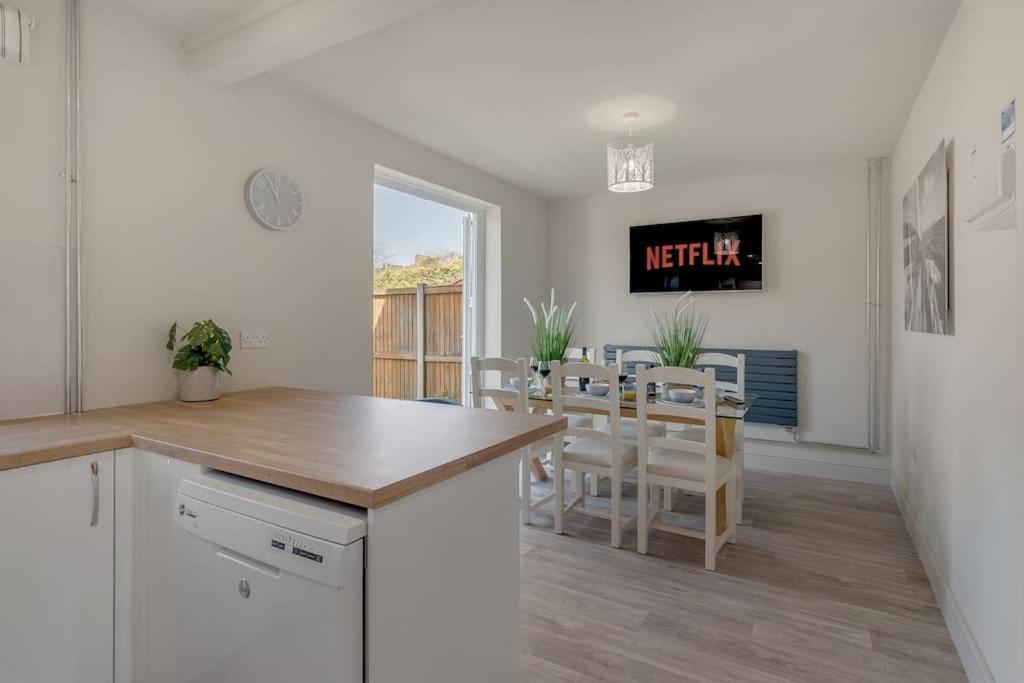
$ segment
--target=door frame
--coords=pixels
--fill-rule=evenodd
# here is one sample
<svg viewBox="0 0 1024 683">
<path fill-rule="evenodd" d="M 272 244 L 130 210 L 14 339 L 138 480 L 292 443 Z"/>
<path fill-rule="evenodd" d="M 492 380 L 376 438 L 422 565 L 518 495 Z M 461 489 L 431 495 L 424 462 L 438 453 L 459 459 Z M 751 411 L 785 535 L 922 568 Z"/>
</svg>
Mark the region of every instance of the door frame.
<svg viewBox="0 0 1024 683">
<path fill-rule="evenodd" d="M 464 222 L 463 243 L 463 324 L 461 400 L 464 405 L 471 405 L 470 386 L 470 357 L 481 354 L 484 348 L 485 256 L 486 229 L 489 212 L 500 209 L 496 205 L 416 177 L 376 164 L 374 170 L 374 185 L 378 185 L 467 212 L 470 216 L 472 225 L 467 230 Z"/>
</svg>

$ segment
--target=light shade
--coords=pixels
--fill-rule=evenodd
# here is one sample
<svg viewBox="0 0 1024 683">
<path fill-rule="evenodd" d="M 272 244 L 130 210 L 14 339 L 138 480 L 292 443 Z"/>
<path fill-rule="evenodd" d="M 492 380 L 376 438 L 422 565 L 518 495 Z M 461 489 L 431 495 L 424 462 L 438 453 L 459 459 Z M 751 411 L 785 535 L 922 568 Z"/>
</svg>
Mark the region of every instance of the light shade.
<svg viewBox="0 0 1024 683">
<path fill-rule="evenodd" d="M 653 139 L 645 137 L 630 136 L 608 142 L 607 149 L 608 188 L 611 192 L 639 192 L 653 188 L 654 168 Z"/>
</svg>

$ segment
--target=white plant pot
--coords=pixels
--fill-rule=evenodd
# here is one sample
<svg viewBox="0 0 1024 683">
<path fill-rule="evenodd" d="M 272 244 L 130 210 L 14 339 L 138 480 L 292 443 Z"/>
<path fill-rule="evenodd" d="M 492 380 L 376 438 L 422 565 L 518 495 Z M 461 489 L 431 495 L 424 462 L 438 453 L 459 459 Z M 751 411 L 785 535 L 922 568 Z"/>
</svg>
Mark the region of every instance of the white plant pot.
<svg viewBox="0 0 1024 683">
<path fill-rule="evenodd" d="M 200 367 L 195 370 L 178 373 L 179 381 L 179 400 L 186 402 L 208 401 L 220 398 L 219 373 L 210 367 Z"/>
</svg>

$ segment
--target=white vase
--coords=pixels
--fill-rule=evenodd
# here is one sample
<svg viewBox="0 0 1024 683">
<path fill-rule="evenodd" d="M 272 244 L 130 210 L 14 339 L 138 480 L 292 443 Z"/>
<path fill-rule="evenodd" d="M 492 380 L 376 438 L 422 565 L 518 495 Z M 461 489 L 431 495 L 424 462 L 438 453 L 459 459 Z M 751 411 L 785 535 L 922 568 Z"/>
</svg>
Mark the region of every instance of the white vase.
<svg viewBox="0 0 1024 683">
<path fill-rule="evenodd" d="M 200 367 L 194 370 L 178 373 L 179 379 L 179 400 L 187 402 L 208 401 L 220 398 L 219 373 L 210 367 Z"/>
</svg>

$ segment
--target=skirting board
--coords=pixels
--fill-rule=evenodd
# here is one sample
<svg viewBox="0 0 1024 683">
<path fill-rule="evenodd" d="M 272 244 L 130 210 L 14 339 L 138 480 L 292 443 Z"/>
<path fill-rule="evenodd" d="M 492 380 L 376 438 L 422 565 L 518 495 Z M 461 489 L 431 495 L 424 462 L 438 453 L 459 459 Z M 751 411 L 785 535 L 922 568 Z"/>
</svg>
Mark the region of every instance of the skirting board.
<svg viewBox="0 0 1024 683">
<path fill-rule="evenodd" d="M 745 467 L 748 469 L 889 486 L 891 463 L 889 456 L 879 454 L 866 454 L 851 450 L 831 449 L 799 444 L 773 443 L 746 440 L 744 448 Z"/>
<path fill-rule="evenodd" d="M 973 683 L 995 683 L 995 679 L 933 551 L 931 546 L 918 521 L 901 482 L 894 471 L 891 480 L 891 487 L 913 543 L 921 560 L 955 646 L 969 680 Z"/>
</svg>

